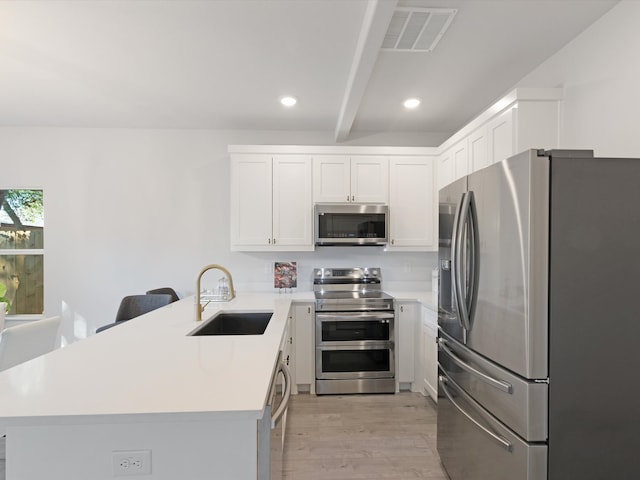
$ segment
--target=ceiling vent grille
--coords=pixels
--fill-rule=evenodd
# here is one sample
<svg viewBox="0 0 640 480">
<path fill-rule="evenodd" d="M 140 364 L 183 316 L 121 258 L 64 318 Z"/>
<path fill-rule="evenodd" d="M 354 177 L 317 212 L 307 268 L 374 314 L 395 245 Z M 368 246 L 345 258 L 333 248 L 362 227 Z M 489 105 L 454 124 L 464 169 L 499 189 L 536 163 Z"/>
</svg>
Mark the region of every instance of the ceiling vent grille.
<svg viewBox="0 0 640 480">
<path fill-rule="evenodd" d="M 428 52 L 433 50 L 444 34 L 455 16 L 457 9 L 426 8 L 412 8 L 398 7 L 394 12 L 382 45 L 382 50 L 393 51 L 420 52 Z"/>
</svg>

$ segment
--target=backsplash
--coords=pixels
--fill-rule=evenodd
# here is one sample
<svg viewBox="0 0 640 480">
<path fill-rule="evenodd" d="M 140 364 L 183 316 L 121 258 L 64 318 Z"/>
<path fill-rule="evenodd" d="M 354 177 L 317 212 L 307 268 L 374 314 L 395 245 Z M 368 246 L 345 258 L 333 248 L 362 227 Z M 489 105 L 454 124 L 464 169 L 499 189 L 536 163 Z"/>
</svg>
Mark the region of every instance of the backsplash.
<svg viewBox="0 0 640 480">
<path fill-rule="evenodd" d="M 274 262 L 297 262 L 297 288 L 293 291 L 310 291 L 312 287 L 312 273 L 314 268 L 325 267 L 380 267 L 383 275 L 383 288 L 398 290 L 414 290 L 431 289 L 431 271 L 437 264 L 437 252 L 419 253 L 410 253 L 386 252 L 380 247 L 319 247 L 314 252 L 254 253 L 234 253 L 231 257 L 229 267 L 232 271 L 237 291 L 275 291 L 273 284 L 273 274 Z M 214 277 L 210 282 L 218 281 Z"/>
</svg>

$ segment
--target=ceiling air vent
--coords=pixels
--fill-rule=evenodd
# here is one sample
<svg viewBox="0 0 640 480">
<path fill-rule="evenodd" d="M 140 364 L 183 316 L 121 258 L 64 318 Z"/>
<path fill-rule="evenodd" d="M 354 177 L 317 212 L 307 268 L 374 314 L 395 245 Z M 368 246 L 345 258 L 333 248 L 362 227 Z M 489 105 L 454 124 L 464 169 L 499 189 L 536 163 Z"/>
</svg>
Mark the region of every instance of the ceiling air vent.
<svg viewBox="0 0 640 480">
<path fill-rule="evenodd" d="M 440 40 L 449 26 L 458 10 L 456 9 L 428 8 L 412 8 L 398 7 L 394 12 L 393 16 L 383 42 L 382 49 L 390 51 L 402 51 L 425 52 L 432 51 Z"/>
</svg>

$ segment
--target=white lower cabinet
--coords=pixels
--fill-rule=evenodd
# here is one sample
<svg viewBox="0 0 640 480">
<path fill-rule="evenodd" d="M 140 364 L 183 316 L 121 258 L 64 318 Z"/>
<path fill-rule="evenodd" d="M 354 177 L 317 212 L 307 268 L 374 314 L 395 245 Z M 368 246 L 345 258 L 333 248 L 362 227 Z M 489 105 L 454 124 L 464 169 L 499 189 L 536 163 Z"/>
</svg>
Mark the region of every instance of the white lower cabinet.
<svg viewBox="0 0 640 480">
<path fill-rule="evenodd" d="M 420 324 L 421 333 L 420 338 L 420 360 L 422 381 L 423 383 L 421 390 L 432 398 L 437 403 L 437 316 L 436 312 L 422 305 L 421 307 Z"/>
<path fill-rule="evenodd" d="M 314 309 L 312 303 L 294 303 L 291 308 L 290 321 L 293 328 L 293 349 L 295 360 L 294 389 L 293 393 L 298 393 L 298 391 L 307 391 L 313 394 L 315 393 L 315 377 L 314 354 L 315 350 L 314 329 Z"/>
<path fill-rule="evenodd" d="M 395 310 L 396 346 L 396 354 L 397 364 L 396 373 L 398 389 L 409 389 L 413 391 L 418 391 L 416 380 L 416 352 L 417 326 L 419 317 L 418 310 L 418 303 L 414 302 L 396 302 Z"/>
</svg>

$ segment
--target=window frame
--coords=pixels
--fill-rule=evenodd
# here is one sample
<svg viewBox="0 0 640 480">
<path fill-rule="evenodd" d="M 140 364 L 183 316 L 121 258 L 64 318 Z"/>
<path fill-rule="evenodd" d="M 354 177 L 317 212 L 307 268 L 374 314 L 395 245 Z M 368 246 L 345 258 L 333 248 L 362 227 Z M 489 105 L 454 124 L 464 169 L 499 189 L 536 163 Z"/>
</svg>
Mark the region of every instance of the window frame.
<svg viewBox="0 0 640 480">
<path fill-rule="evenodd" d="M 46 236 L 45 231 L 44 213 L 45 203 L 45 189 L 41 187 L 1 187 L 0 190 L 27 190 L 40 191 L 42 192 L 43 212 L 43 223 L 42 227 L 43 235 L 43 241 L 42 248 L 30 249 L 26 248 L 16 249 L 6 249 L 0 248 L 0 256 L 42 256 L 42 268 L 43 282 L 42 289 L 43 313 L 28 313 L 24 314 L 20 313 L 7 313 L 5 317 L 6 321 L 21 321 L 38 320 L 46 317 L 44 310 L 45 310 L 45 289 L 44 285 L 45 269 L 45 242 L 44 237 Z"/>
</svg>

